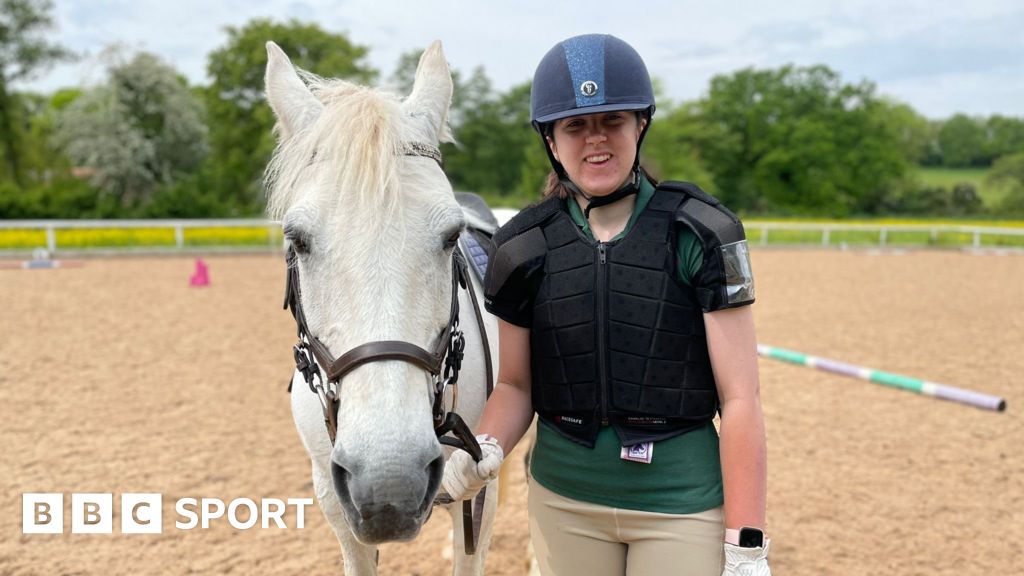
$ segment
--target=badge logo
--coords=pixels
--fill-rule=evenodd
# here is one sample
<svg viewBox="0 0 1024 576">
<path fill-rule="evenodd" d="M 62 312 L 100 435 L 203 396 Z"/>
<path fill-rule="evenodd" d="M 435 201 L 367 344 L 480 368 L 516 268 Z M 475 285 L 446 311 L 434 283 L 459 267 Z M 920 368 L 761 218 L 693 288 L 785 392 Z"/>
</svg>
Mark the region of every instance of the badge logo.
<svg viewBox="0 0 1024 576">
<path fill-rule="evenodd" d="M 624 447 L 622 447 L 620 457 L 624 460 L 648 464 L 652 461 L 653 455 L 653 442 L 646 442 Z"/>
<path fill-rule="evenodd" d="M 591 80 L 589 80 L 582 83 L 580 87 L 580 91 L 584 96 L 591 97 L 597 94 L 599 88 L 598 87 L 597 83 Z"/>
</svg>

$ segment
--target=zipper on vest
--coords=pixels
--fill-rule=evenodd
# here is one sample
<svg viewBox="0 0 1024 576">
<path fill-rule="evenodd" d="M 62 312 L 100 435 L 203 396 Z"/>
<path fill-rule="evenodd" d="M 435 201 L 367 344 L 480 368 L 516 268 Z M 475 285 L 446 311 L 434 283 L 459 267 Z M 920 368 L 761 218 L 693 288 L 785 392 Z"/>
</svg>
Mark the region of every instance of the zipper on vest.
<svg viewBox="0 0 1024 576">
<path fill-rule="evenodd" d="M 607 369 L 607 360 L 605 326 L 605 317 L 607 308 L 606 295 L 607 273 L 606 264 L 607 260 L 606 253 L 606 245 L 600 241 L 597 245 L 599 258 L 597 286 L 597 319 L 598 341 L 598 354 L 599 374 L 601 390 L 600 398 L 601 418 L 601 425 L 608 425 L 609 421 L 608 414 L 608 396 L 610 387 L 608 382 Z"/>
</svg>

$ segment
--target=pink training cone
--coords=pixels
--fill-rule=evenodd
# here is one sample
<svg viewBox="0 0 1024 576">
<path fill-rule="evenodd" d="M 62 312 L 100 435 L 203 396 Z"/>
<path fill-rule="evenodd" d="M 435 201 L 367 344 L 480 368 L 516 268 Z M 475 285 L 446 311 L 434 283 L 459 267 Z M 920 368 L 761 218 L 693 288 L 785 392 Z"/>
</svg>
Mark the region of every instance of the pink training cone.
<svg viewBox="0 0 1024 576">
<path fill-rule="evenodd" d="M 202 259 L 196 259 L 196 268 L 194 273 L 190 278 L 190 286 L 195 287 L 201 287 L 209 285 L 208 267 Z"/>
</svg>

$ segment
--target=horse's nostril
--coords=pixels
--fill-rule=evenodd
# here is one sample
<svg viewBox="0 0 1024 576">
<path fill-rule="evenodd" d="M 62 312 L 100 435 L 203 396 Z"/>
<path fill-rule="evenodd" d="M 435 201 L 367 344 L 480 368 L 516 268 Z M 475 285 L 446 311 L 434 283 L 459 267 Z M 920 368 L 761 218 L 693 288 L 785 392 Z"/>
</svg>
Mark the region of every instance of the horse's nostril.
<svg viewBox="0 0 1024 576">
<path fill-rule="evenodd" d="M 425 512 L 433 505 L 433 499 L 437 492 L 442 478 L 445 462 L 444 456 L 440 455 L 429 462 L 425 469 L 427 477 L 427 488 L 424 499 L 421 506 L 421 511 Z"/>
<path fill-rule="evenodd" d="M 444 456 L 440 455 L 429 462 L 426 468 L 428 478 L 432 479 L 435 477 L 440 477 L 443 473 L 445 463 Z"/>
<path fill-rule="evenodd" d="M 334 487 L 336 493 L 343 502 L 351 501 L 351 497 L 348 484 L 351 475 L 344 467 L 332 461 L 331 466 L 331 470 Z"/>
</svg>

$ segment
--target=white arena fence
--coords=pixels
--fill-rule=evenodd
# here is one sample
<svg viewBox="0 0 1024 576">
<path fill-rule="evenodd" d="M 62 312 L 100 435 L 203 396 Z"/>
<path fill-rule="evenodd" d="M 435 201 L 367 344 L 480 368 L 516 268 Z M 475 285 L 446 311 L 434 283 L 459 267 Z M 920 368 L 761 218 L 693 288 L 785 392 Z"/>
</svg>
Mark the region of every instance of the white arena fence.
<svg viewBox="0 0 1024 576">
<path fill-rule="evenodd" d="M 42 249 L 52 256 L 112 255 L 126 254 L 238 252 L 272 252 L 282 250 L 282 236 L 279 222 L 266 219 L 150 219 L 146 220 L 0 220 L 0 256 L 17 257 Z M 986 249 L 991 248 L 1011 248 L 1024 249 L 1024 227 L 914 224 L 858 224 L 765 221 L 750 220 L 744 223 L 751 246 L 793 246 L 905 248 L 932 247 Z M 80 242 L 61 242 L 62 232 L 75 230 L 118 231 L 126 234 L 143 229 L 163 231 L 164 240 L 156 244 L 134 243 L 127 245 L 84 245 Z M 212 242 L 208 239 L 201 243 L 190 242 L 190 234 L 212 229 L 266 229 L 266 242 Z M 30 245 L 21 244 L 12 247 L 5 237 L 16 231 L 33 233 L 38 240 Z M 499 208 L 494 210 L 500 222 L 504 223 L 516 213 L 515 209 Z"/>
<path fill-rule="evenodd" d="M 766 221 L 749 220 L 744 225 L 750 244 L 763 246 L 776 245 L 819 245 L 824 247 L 871 246 L 882 247 L 947 247 L 979 249 L 990 248 L 1024 248 L 1024 227 L 938 224 L 910 224 L 830 223 Z"/>
</svg>

